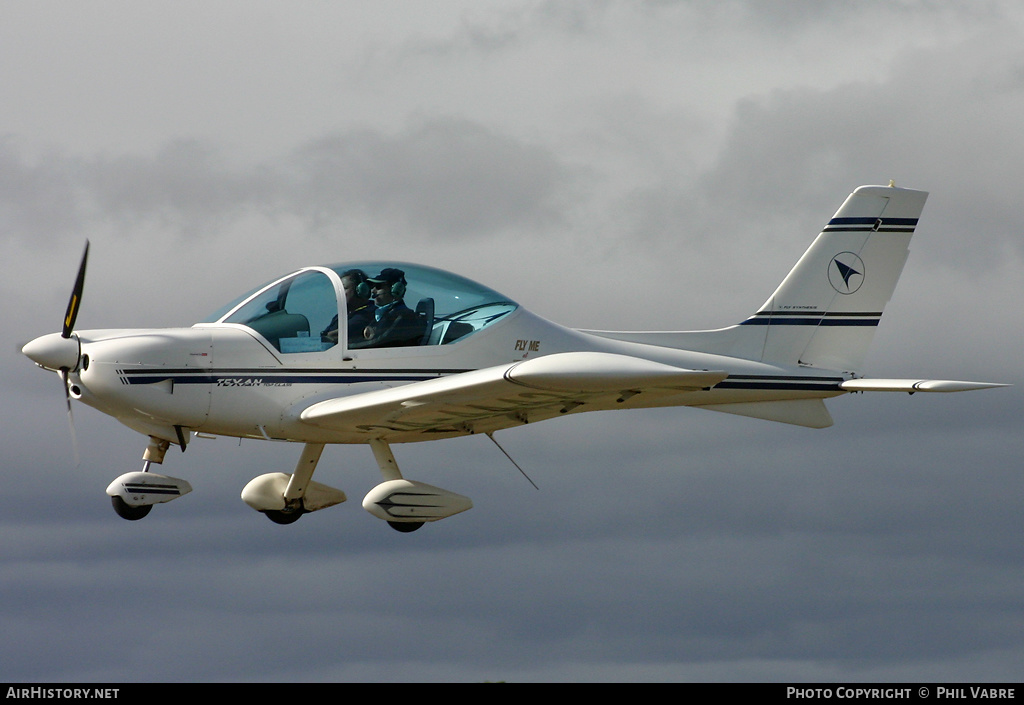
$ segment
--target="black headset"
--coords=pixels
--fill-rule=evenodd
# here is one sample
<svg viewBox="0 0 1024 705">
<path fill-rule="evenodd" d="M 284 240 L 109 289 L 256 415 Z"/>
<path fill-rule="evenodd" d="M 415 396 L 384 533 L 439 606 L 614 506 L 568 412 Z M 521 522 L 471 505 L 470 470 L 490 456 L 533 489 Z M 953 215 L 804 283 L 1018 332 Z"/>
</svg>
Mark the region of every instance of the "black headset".
<svg viewBox="0 0 1024 705">
<path fill-rule="evenodd" d="M 391 284 L 390 291 L 393 297 L 397 299 L 402 299 L 406 293 L 407 287 L 407 283 L 403 275 L 402 279 Z"/>
<path fill-rule="evenodd" d="M 370 287 L 367 281 L 368 277 L 362 270 L 356 269 L 346 271 L 342 275 L 342 279 L 349 277 L 355 278 L 357 282 L 355 289 L 355 294 L 358 298 L 369 299 L 371 295 Z"/>
<path fill-rule="evenodd" d="M 407 285 L 404 279 L 399 281 L 394 282 L 391 287 L 391 292 L 393 296 L 397 299 L 402 299 L 406 293 Z"/>
</svg>

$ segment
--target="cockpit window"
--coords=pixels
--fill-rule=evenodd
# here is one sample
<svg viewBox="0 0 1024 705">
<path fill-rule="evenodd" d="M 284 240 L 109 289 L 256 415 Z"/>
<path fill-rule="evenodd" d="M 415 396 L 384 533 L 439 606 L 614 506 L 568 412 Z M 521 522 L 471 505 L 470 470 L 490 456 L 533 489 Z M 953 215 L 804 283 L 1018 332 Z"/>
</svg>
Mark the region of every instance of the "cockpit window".
<svg viewBox="0 0 1024 705">
<path fill-rule="evenodd" d="M 255 330 L 282 353 L 323 352 L 339 344 L 339 319 L 346 323 L 348 349 L 446 345 L 460 341 L 500 320 L 517 309 L 517 305 L 499 293 L 457 275 L 433 268 L 402 263 L 368 262 L 305 270 L 255 290 L 209 317 L 205 321 L 241 324 Z M 327 269 L 332 270 L 340 278 L 344 293 L 342 306 L 348 310 L 339 318 L 339 297 Z"/>
<path fill-rule="evenodd" d="M 498 293 L 463 277 L 429 267 L 399 263 L 378 262 L 355 265 L 335 265 L 331 267 L 342 278 L 348 303 L 349 337 L 349 349 L 450 344 L 487 327 L 516 309 L 517 305 Z"/>
<path fill-rule="evenodd" d="M 333 338 L 326 333 L 337 319 L 338 307 L 334 284 L 326 274 L 316 271 L 305 271 L 286 279 L 257 295 L 227 317 L 224 322 L 241 324 L 253 329 L 269 341 L 275 348 L 284 353 L 317 352 L 331 348 L 338 343 L 336 333 Z"/>
</svg>

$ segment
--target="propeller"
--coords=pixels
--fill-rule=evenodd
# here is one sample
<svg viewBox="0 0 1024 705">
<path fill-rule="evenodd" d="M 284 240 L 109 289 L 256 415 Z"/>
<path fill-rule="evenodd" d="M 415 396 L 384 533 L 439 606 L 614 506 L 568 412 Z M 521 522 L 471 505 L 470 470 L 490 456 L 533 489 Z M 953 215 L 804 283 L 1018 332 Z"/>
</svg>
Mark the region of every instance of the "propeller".
<svg viewBox="0 0 1024 705">
<path fill-rule="evenodd" d="M 89 249 L 89 241 L 87 240 L 72 293 L 70 298 L 63 325 L 62 337 L 66 339 L 70 338 L 73 332 L 75 323 L 79 312 L 84 285 Z"/>
<path fill-rule="evenodd" d="M 74 332 L 74 327 L 80 308 L 84 285 L 89 246 L 87 241 L 74 286 L 62 324 L 62 332 L 42 336 L 33 340 L 22 347 L 22 352 L 40 366 L 53 371 L 71 371 L 78 367 L 80 356 L 80 343 Z"/>
<path fill-rule="evenodd" d="M 61 333 L 42 336 L 26 344 L 22 349 L 23 353 L 43 368 L 58 372 L 63 384 L 71 433 L 75 451 L 76 465 L 78 461 L 77 440 L 73 418 L 69 380 L 69 373 L 78 367 L 80 359 L 80 341 L 74 333 L 74 328 L 81 305 L 89 250 L 89 244 L 87 240 L 71 295 L 63 321 Z"/>
</svg>

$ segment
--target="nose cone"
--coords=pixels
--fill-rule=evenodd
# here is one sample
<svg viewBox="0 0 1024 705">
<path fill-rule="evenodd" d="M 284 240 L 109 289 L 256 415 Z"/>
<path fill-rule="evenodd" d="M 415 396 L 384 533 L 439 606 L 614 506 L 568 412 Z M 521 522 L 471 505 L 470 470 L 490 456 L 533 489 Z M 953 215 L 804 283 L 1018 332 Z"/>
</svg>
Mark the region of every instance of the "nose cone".
<svg viewBox="0 0 1024 705">
<path fill-rule="evenodd" d="M 38 338 L 26 344 L 22 349 L 22 353 L 37 364 L 47 369 L 58 371 L 62 369 L 73 370 L 78 364 L 80 353 L 80 344 L 76 335 L 66 338 L 56 332 Z"/>
</svg>

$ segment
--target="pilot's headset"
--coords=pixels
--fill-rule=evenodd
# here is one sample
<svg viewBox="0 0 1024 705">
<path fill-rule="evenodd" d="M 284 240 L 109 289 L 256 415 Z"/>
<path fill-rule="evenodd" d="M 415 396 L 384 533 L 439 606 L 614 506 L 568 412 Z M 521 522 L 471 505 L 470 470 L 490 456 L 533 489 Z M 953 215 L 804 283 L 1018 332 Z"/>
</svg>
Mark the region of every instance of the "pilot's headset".
<svg viewBox="0 0 1024 705">
<path fill-rule="evenodd" d="M 403 276 L 402 279 L 393 283 L 391 289 L 392 295 L 397 299 L 403 299 L 407 289 L 407 283 Z"/>
<path fill-rule="evenodd" d="M 390 289 L 392 296 L 396 299 L 400 299 L 404 298 L 407 288 L 407 282 L 403 272 L 389 268 L 381 271 L 383 275 L 385 271 L 400 274 L 401 278 L 398 280 L 393 282 Z"/>
<path fill-rule="evenodd" d="M 371 298 L 371 291 L 368 282 L 368 277 L 365 272 L 359 269 L 351 269 L 343 273 L 342 278 L 350 277 L 357 280 L 357 284 L 355 288 L 355 293 L 358 298 L 367 299 Z"/>
</svg>

